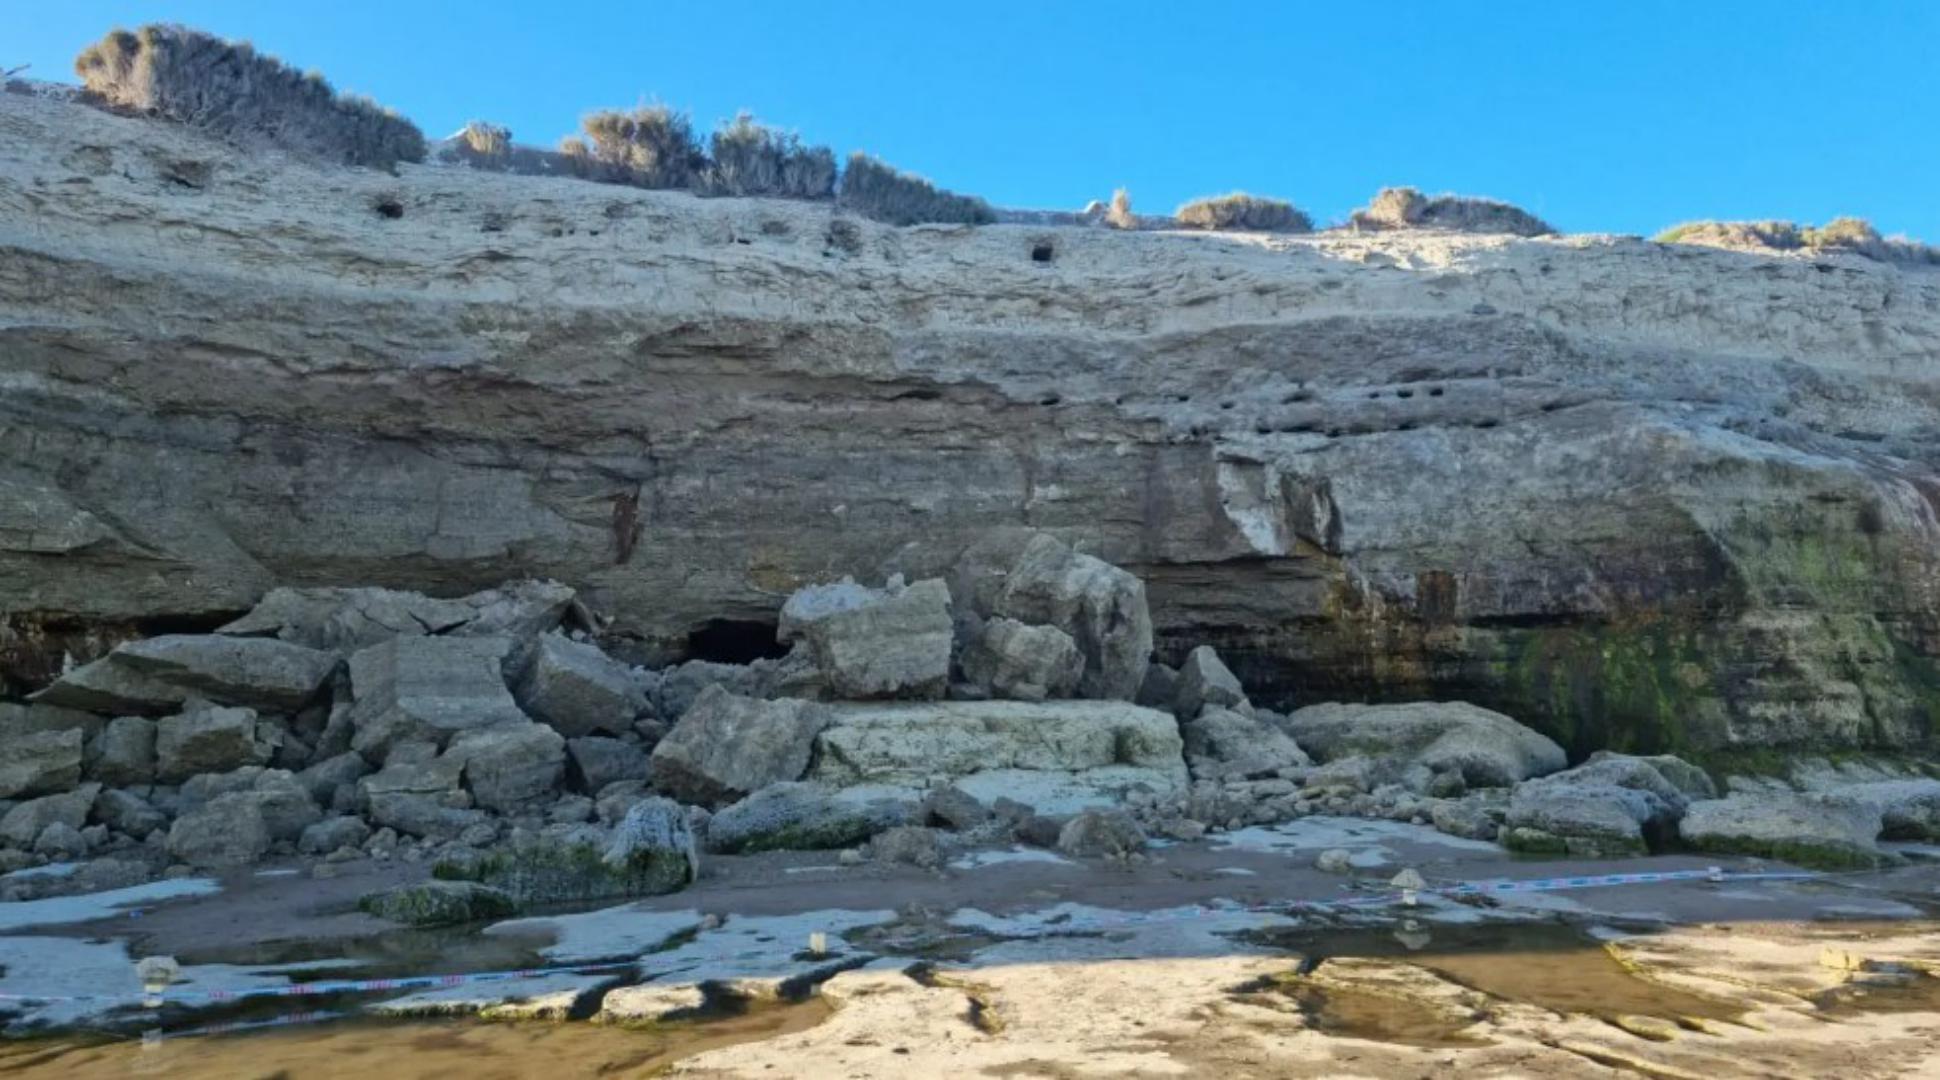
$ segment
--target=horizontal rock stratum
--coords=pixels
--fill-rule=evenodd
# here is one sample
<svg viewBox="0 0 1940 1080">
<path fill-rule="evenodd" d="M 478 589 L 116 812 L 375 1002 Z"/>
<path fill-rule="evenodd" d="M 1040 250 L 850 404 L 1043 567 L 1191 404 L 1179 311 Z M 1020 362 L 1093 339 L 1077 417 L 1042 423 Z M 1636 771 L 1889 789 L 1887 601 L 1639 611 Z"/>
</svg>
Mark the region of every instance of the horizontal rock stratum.
<svg viewBox="0 0 1940 1080">
<path fill-rule="evenodd" d="M 1603 237 L 1517 239 L 1421 233 L 1256 237 L 1017 227 L 892 229 L 836 215 L 828 204 L 720 199 L 426 165 L 387 175 L 248 155 L 179 127 L 11 92 L 0 97 L 0 696 L 20 696 L 125 638 L 216 627 L 276 586 L 381 585 L 453 597 L 527 575 L 565 581 L 642 654 L 669 658 L 751 623 L 770 628 L 791 591 L 812 582 L 934 576 L 991 529 L 1041 527 L 1145 580 L 1163 660 L 1210 641 L 1264 704 L 1360 698 L 1473 700 L 1541 728 L 1573 751 L 1930 744 L 1940 707 L 1940 274 L 1842 258 L 1764 257 Z"/>
</svg>

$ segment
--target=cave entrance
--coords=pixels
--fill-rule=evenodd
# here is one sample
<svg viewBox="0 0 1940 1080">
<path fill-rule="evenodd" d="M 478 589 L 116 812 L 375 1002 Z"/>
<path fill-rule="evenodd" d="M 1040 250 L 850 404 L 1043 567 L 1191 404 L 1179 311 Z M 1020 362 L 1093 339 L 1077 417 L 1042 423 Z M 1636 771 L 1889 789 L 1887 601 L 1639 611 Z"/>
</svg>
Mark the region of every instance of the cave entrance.
<svg viewBox="0 0 1940 1080">
<path fill-rule="evenodd" d="M 759 659 L 782 657 L 789 652 L 789 647 L 776 640 L 776 623 L 753 620 L 731 620 L 721 619 L 707 622 L 689 632 L 687 639 L 687 655 L 690 659 L 732 664 L 747 664 Z"/>
</svg>

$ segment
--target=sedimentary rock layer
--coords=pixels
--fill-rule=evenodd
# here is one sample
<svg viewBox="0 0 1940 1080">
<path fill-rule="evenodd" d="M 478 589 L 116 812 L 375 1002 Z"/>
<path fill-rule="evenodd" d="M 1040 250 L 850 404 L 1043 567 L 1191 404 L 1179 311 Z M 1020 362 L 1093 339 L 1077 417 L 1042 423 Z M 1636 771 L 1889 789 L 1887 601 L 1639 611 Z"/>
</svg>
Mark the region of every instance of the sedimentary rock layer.
<svg viewBox="0 0 1940 1080">
<path fill-rule="evenodd" d="M 456 596 L 524 575 L 566 581 L 644 658 L 743 647 L 741 628 L 764 638 L 787 594 L 810 581 L 932 576 L 991 528 L 1042 527 L 1146 580 L 1163 658 L 1212 641 L 1264 705 L 1347 697 L 1460 697 L 1501 709 L 1581 752 L 1783 745 L 1902 746 L 1929 740 L 1940 706 L 1940 274 L 1843 259 L 1771 258 L 1596 236 L 1530 240 L 1414 233 L 1261 238 L 1011 226 L 895 229 L 835 217 L 828 205 L 690 196 L 426 165 L 388 174 L 246 156 L 177 127 L 28 95 L 0 96 L 0 694 L 19 695 L 124 637 L 214 627 L 276 586 L 382 585 Z"/>
</svg>

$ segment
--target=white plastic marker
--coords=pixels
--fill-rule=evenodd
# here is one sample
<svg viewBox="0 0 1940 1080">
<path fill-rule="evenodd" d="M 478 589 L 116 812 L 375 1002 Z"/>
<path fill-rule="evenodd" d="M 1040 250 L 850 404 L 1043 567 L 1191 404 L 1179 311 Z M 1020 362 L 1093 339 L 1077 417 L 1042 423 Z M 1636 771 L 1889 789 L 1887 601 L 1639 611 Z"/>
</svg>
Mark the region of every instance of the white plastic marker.
<svg viewBox="0 0 1940 1080">
<path fill-rule="evenodd" d="M 1401 891 L 1401 901 L 1404 906 L 1413 908 L 1417 905 L 1419 890 L 1426 888 L 1426 881 L 1418 871 L 1411 867 L 1402 869 L 1389 883 Z"/>
</svg>

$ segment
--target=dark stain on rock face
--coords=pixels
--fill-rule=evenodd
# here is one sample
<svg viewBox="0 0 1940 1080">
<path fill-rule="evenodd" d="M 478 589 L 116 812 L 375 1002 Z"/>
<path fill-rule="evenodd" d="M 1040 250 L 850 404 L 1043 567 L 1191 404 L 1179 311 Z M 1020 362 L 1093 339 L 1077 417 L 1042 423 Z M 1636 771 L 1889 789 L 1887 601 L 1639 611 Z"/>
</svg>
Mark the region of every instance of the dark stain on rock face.
<svg viewBox="0 0 1940 1080">
<path fill-rule="evenodd" d="M 1443 570 L 1423 570 L 1416 575 L 1416 603 L 1419 616 L 1423 621 L 1432 625 L 1446 625 L 1456 622 L 1458 607 L 1458 581 L 1452 574 Z"/>
</svg>

